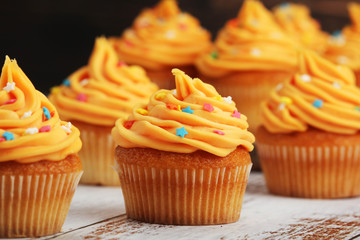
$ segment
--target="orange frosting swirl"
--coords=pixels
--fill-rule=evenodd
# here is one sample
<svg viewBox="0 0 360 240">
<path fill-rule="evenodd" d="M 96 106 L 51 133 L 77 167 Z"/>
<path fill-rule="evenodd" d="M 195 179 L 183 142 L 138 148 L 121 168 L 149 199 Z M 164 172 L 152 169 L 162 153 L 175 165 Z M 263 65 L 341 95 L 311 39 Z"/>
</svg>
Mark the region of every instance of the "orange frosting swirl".
<svg viewBox="0 0 360 240">
<path fill-rule="evenodd" d="M 335 63 L 340 64 L 347 66 L 356 71 L 360 70 L 360 15 L 360 4 L 354 3 L 349 3 L 348 8 L 349 13 L 352 23 L 352 25 L 345 27 L 341 32 L 339 31 L 335 32 L 329 39 L 328 47 L 324 55 L 326 58 Z"/>
<path fill-rule="evenodd" d="M 2 71 L 0 83 L 0 162 L 9 161 L 16 161 L 22 163 L 34 162 L 44 160 L 59 161 L 65 159 L 68 155 L 76 153 L 80 150 L 81 146 L 80 135 L 79 130 L 70 124 L 59 120 L 59 116 L 55 108 L 43 94 L 35 89 L 32 83 L 20 68 L 15 60 L 10 60 L 7 55 Z"/>
<path fill-rule="evenodd" d="M 196 65 L 202 73 L 213 77 L 217 77 L 225 75 L 232 71 L 257 70 L 273 70 L 294 71 L 296 67 L 296 52 L 297 44 L 284 33 L 275 21 L 271 13 L 264 7 L 260 1 L 254 0 L 246 0 L 241 8 L 237 18 L 228 21 L 217 37 L 213 51 L 205 54 L 197 60 Z"/>
<path fill-rule="evenodd" d="M 117 50 L 120 57 L 129 63 L 138 64 L 148 69 L 157 70 L 166 67 L 192 65 L 198 56 L 209 49 L 211 45 L 209 32 L 203 29 L 197 19 L 190 15 L 180 11 L 175 0 L 162 0 L 158 5 L 152 8 L 143 10 L 139 16 L 135 20 L 131 29 L 126 29 L 120 38 L 116 38 L 112 39 L 114 45 Z"/>
<path fill-rule="evenodd" d="M 354 75 L 351 70 L 344 66 L 337 66 L 330 62 L 322 58 L 313 52 L 305 51 L 300 54 L 300 72 L 294 75 L 292 80 L 278 86 L 276 91 L 272 92 L 269 100 L 261 104 L 261 111 L 264 125 L 269 132 L 278 133 L 303 132 L 307 130 L 310 126 L 319 129 L 329 132 L 343 134 L 355 134 L 360 128 L 360 90 L 354 84 L 355 80 Z"/>
<path fill-rule="evenodd" d="M 295 40 L 302 44 L 304 46 L 308 48 L 321 53 L 325 50 L 328 40 L 328 34 L 322 31 L 319 22 L 311 17 L 309 9 L 305 5 L 299 4 L 290 3 L 286 3 L 278 6 L 273 10 L 275 18 L 278 23 L 282 28 L 286 32 Z"/>
<path fill-rule="evenodd" d="M 151 148 L 166 151 L 184 153 L 190 153 L 198 150 L 202 150 L 218 156 L 223 157 L 235 150 L 238 146 L 242 146 L 250 152 L 253 148 L 254 136 L 247 130 L 248 126 L 247 117 L 238 113 L 234 102 L 227 98 L 222 98 L 212 86 L 204 83 L 199 78 L 192 79 L 183 72 L 177 69 L 173 69 L 176 83 L 176 91 L 166 90 L 160 90 L 152 95 L 148 104 L 135 107 L 132 113 L 127 120 L 123 119 L 119 119 L 112 131 L 112 135 L 116 143 L 122 147 L 128 148 L 139 147 Z"/>
<path fill-rule="evenodd" d="M 156 84 L 150 82 L 143 69 L 138 66 L 128 66 L 124 63 L 119 61 L 114 49 L 106 38 L 101 37 L 96 40 L 95 46 L 87 66 L 81 68 L 68 77 L 68 84 L 53 88 L 49 98 L 55 105 L 63 119 L 76 120 L 102 126 L 113 126 L 117 118 L 128 116 L 135 103 L 146 103 L 151 94 L 157 90 Z"/>
</svg>

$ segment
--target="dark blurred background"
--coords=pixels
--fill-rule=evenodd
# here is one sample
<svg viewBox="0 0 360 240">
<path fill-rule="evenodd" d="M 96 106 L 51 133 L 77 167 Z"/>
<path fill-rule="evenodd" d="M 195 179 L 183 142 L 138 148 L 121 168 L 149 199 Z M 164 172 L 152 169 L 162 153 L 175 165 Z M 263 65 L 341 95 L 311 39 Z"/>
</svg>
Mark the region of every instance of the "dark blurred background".
<svg viewBox="0 0 360 240">
<path fill-rule="evenodd" d="M 65 0 L 61 1 L 37 0 L 18 1 L 0 0 L 0 65 L 2 65 L 6 55 L 17 59 L 20 66 L 32 81 L 37 89 L 47 94 L 50 87 L 59 84 L 71 73 L 80 67 L 86 64 L 92 49 L 95 37 L 102 35 L 109 36 L 120 36 L 124 29 L 131 26 L 133 20 L 143 8 L 155 5 L 159 0 L 133 0 L 129 1 L 111 0 Z M 203 26 L 215 36 L 217 32 L 227 20 L 236 16 L 243 2 L 239 0 L 178 0 L 180 8 L 198 18 Z M 302 1 L 291 1 L 305 4 L 311 8 L 313 17 L 319 20 L 324 30 L 331 32 L 340 28 L 349 23 L 346 4 L 351 1 L 343 0 L 304 0 Z M 263 0 L 265 5 L 269 8 L 286 1 L 274 0 Z"/>
</svg>

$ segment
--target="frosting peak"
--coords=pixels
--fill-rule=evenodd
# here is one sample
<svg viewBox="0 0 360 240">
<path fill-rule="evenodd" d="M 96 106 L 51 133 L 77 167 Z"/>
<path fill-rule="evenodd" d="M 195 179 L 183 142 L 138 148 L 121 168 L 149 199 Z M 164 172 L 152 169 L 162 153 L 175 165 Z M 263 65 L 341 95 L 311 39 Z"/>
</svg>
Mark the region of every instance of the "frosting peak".
<svg viewBox="0 0 360 240">
<path fill-rule="evenodd" d="M 59 120 L 58 114 L 55 108 L 42 93 L 36 90 L 31 82 L 20 68 L 15 60 L 11 60 L 7 55 L 5 61 L 2 71 L 0 81 L 0 162 L 13 160 L 24 163 L 46 160 L 56 161 L 65 159 L 68 155 L 76 153 L 80 150 L 81 146 L 78 129 L 65 122 Z"/>
<path fill-rule="evenodd" d="M 127 116 L 132 107 L 135 103 L 145 103 L 150 95 L 157 90 L 156 85 L 150 82 L 145 72 L 141 67 L 135 66 L 129 66 L 123 62 L 119 62 L 118 58 L 112 46 L 105 37 L 101 37 L 96 39 L 95 45 L 87 66 L 81 68 L 67 78 L 60 87 L 55 87 L 50 94 L 49 98 L 57 107 L 62 118 L 72 120 L 72 119 L 97 125 L 108 126 L 112 126 L 118 118 Z"/>
<path fill-rule="evenodd" d="M 163 0 L 156 6 L 155 6 L 153 10 L 155 15 L 161 18 L 165 19 L 177 16 L 180 12 L 180 10 L 175 0 Z"/>
<path fill-rule="evenodd" d="M 360 90 L 354 84 L 354 75 L 347 67 L 337 66 L 324 59 L 315 53 L 310 51 L 301 51 L 299 55 L 300 71 L 294 75 L 291 80 L 277 87 L 275 91 L 271 93 L 270 99 L 261 104 L 261 111 L 264 125 L 268 131 L 276 133 L 287 133 L 297 131 L 301 132 L 306 130 L 310 127 L 318 128 L 325 131 L 342 134 L 355 134 L 360 128 Z"/>
<path fill-rule="evenodd" d="M 242 146 L 250 152 L 253 148 L 254 136 L 247 131 L 248 125 L 246 116 L 240 114 L 237 110 L 234 103 L 228 98 L 222 98 L 212 86 L 204 83 L 199 79 L 192 79 L 183 72 L 177 69 L 171 70 L 175 76 L 176 86 L 176 90 L 160 90 L 152 95 L 148 104 L 136 106 L 127 120 L 123 119 L 119 119 L 112 131 L 113 138 L 118 145 L 125 148 L 140 147 L 151 148 L 166 151 L 184 153 L 189 153 L 199 150 L 206 151 L 215 155 L 223 157 L 235 150 L 238 146 Z"/>
</svg>

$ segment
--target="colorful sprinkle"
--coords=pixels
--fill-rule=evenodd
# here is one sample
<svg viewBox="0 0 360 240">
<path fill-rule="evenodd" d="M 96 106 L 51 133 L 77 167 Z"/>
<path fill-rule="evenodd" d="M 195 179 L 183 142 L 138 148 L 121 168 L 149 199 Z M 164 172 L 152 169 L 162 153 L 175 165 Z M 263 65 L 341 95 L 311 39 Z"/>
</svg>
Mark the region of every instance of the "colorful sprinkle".
<svg viewBox="0 0 360 240">
<path fill-rule="evenodd" d="M 340 30 L 337 30 L 333 31 L 331 35 L 334 37 L 338 37 L 342 35 L 342 31 Z"/>
<path fill-rule="evenodd" d="M 0 137 L 0 142 L 6 141 L 6 139 L 2 137 Z"/>
<path fill-rule="evenodd" d="M 238 27 L 238 20 L 236 19 L 232 19 L 228 21 L 228 25 L 235 28 Z"/>
<path fill-rule="evenodd" d="M 306 82 L 310 82 L 311 80 L 311 76 L 310 76 L 307 74 L 302 74 L 300 77 L 302 81 Z"/>
<path fill-rule="evenodd" d="M 185 138 L 183 137 L 189 133 L 184 129 L 186 128 L 182 127 L 178 129 L 176 129 L 176 136 L 181 136 L 179 137 Z"/>
<path fill-rule="evenodd" d="M 188 29 L 187 28 L 187 25 L 183 23 L 179 23 L 178 25 L 179 29 L 184 30 Z"/>
<path fill-rule="evenodd" d="M 218 95 L 215 97 L 212 98 L 219 101 L 224 101 L 222 97 L 220 96 L 222 95 Z"/>
<path fill-rule="evenodd" d="M 254 49 L 251 49 L 250 53 L 251 55 L 256 57 L 260 56 L 262 52 L 261 51 L 261 50 L 257 48 L 252 48 Z"/>
<path fill-rule="evenodd" d="M 231 116 L 237 118 L 241 119 L 239 118 L 241 118 L 241 113 L 240 113 L 236 110 L 235 109 Z"/>
<path fill-rule="evenodd" d="M 73 132 L 71 130 L 72 127 L 71 122 L 69 122 L 65 125 L 62 125 L 61 127 L 65 132 L 69 134 L 69 133 Z"/>
<path fill-rule="evenodd" d="M 283 103 L 288 104 L 292 104 L 292 99 L 288 97 L 284 96 L 280 98 L 280 101 Z"/>
<path fill-rule="evenodd" d="M 86 102 L 87 100 L 87 96 L 83 93 L 79 93 L 81 94 L 78 94 L 76 99 L 81 102 Z"/>
<path fill-rule="evenodd" d="M 341 87 L 339 83 L 338 82 L 334 82 L 333 85 L 334 88 L 340 89 Z"/>
<path fill-rule="evenodd" d="M 7 101 L 3 104 L 6 105 L 11 104 L 16 102 L 18 100 L 16 99 L 11 99 Z"/>
<path fill-rule="evenodd" d="M 51 130 L 51 126 L 49 125 L 44 125 L 46 126 L 42 126 L 39 130 L 39 132 L 49 132 Z"/>
<path fill-rule="evenodd" d="M 169 103 L 166 105 L 168 109 L 173 110 L 178 110 L 178 105 L 172 104 L 173 103 Z"/>
<path fill-rule="evenodd" d="M 316 99 L 313 103 L 312 105 L 317 108 L 321 108 L 323 105 L 323 100 L 319 99 Z"/>
<path fill-rule="evenodd" d="M 287 2 L 283 2 L 285 3 L 282 3 L 278 6 L 281 8 L 287 8 L 291 5 Z"/>
<path fill-rule="evenodd" d="M 24 119 L 30 117 L 32 115 L 32 111 L 27 111 L 29 112 L 25 112 L 22 116 L 21 119 Z"/>
<path fill-rule="evenodd" d="M 26 134 L 30 135 L 35 134 L 39 132 L 39 129 L 37 128 L 28 128 L 25 130 L 25 134 Z"/>
<path fill-rule="evenodd" d="M 70 87 L 70 80 L 69 79 L 65 79 L 62 83 L 62 85 Z"/>
<path fill-rule="evenodd" d="M 43 107 L 44 116 L 45 116 L 48 121 L 51 117 L 49 110 L 45 107 Z"/>
<path fill-rule="evenodd" d="M 2 136 L 6 139 L 6 141 L 14 140 L 14 136 L 13 133 L 12 133 L 5 131 Z"/>
<path fill-rule="evenodd" d="M 156 94 L 155 97 L 156 100 L 162 100 L 166 97 L 167 93 L 165 92 L 160 92 Z"/>
<path fill-rule="evenodd" d="M 358 105 L 357 107 L 356 105 L 355 110 L 360 112 L 360 107 Z"/>
<path fill-rule="evenodd" d="M 219 130 L 214 130 L 213 132 L 220 135 L 225 135 L 225 133 Z"/>
<path fill-rule="evenodd" d="M 138 113 L 142 115 L 147 115 L 148 113 L 148 111 L 147 110 L 142 108 L 139 108 L 135 111 Z"/>
<path fill-rule="evenodd" d="M 88 79 L 84 79 L 82 80 L 78 83 L 82 86 L 84 86 L 88 84 L 89 82 L 89 80 Z"/>
<path fill-rule="evenodd" d="M 204 103 L 203 108 L 205 110 L 209 112 L 215 111 L 214 110 L 214 109 L 212 105 L 208 103 Z"/>
<path fill-rule="evenodd" d="M 185 107 L 187 108 L 182 109 L 182 112 L 187 112 L 185 113 L 193 114 L 194 112 L 190 107 L 190 106 Z"/>
<path fill-rule="evenodd" d="M 52 117 L 55 115 L 55 111 L 52 111 L 50 114 L 51 118 Z"/>
<path fill-rule="evenodd" d="M 11 91 L 15 90 L 15 82 L 10 83 L 9 81 L 6 86 L 7 87 L 5 87 L 2 89 L 9 93 Z"/>
<path fill-rule="evenodd" d="M 214 51 L 210 53 L 211 58 L 216 59 L 218 58 L 218 52 Z"/>
<path fill-rule="evenodd" d="M 136 121 L 134 120 L 130 120 L 132 121 L 127 121 L 124 123 L 124 127 L 127 129 L 130 129 L 134 123 Z"/>
<path fill-rule="evenodd" d="M 176 36 L 176 32 L 173 30 L 169 30 L 165 33 L 165 37 L 168 39 L 174 39 Z"/>
<path fill-rule="evenodd" d="M 181 106 L 179 105 L 177 105 L 177 110 L 180 111 L 181 111 Z"/>
<path fill-rule="evenodd" d="M 124 41 L 125 45 L 129 47 L 133 47 L 135 45 L 129 41 Z"/>
<path fill-rule="evenodd" d="M 53 86 L 50 90 L 51 93 L 54 94 L 59 94 L 57 93 L 61 92 L 60 88 L 56 86 L 54 88 Z"/>
<path fill-rule="evenodd" d="M 128 66 L 127 65 L 125 62 L 121 61 L 120 60 L 117 64 L 117 68 L 118 67 Z"/>
<path fill-rule="evenodd" d="M 226 97 L 223 97 L 223 100 L 227 103 L 231 104 L 232 102 L 232 97 L 230 96 Z"/>
<path fill-rule="evenodd" d="M 349 62 L 349 61 L 348 57 L 344 56 L 338 56 L 336 59 L 337 63 L 340 64 L 345 64 Z"/>
</svg>

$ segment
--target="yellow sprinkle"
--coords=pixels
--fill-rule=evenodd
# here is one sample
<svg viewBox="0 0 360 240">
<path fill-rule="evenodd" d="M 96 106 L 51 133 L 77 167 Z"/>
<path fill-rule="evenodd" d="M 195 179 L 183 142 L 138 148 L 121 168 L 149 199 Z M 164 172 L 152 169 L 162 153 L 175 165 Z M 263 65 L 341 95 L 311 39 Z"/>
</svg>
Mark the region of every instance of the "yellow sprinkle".
<svg viewBox="0 0 360 240">
<path fill-rule="evenodd" d="M 181 106 L 179 105 L 177 105 L 178 111 L 181 111 Z"/>
<path fill-rule="evenodd" d="M 222 99 L 221 95 L 219 95 L 215 97 L 212 98 L 218 100 L 219 101 L 223 101 L 223 97 Z"/>
<path fill-rule="evenodd" d="M 51 89 L 51 93 L 54 94 L 56 94 L 60 92 L 61 91 L 60 88 L 56 86 L 57 87 L 52 87 Z"/>
<path fill-rule="evenodd" d="M 166 97 L 167 93 L 165 92 L 161 92 L 157 94 L 156 93 L 155 98 L 157 100 L 162 100 Z"/>
<path fill-rule="evenodd" d="M 286 104 L 292 104 L 292 99 L 288 97 L 281 97 L 280 101 L 281 99 L 281 103 L 282 102 Z"/>
<path fill-rule="evenodd" d="M 144 109 L 140 108 L 136 110 L 136 112 L 142 115 L 147 115 L 148 113 L 148 111 Z"/>
</svg>

